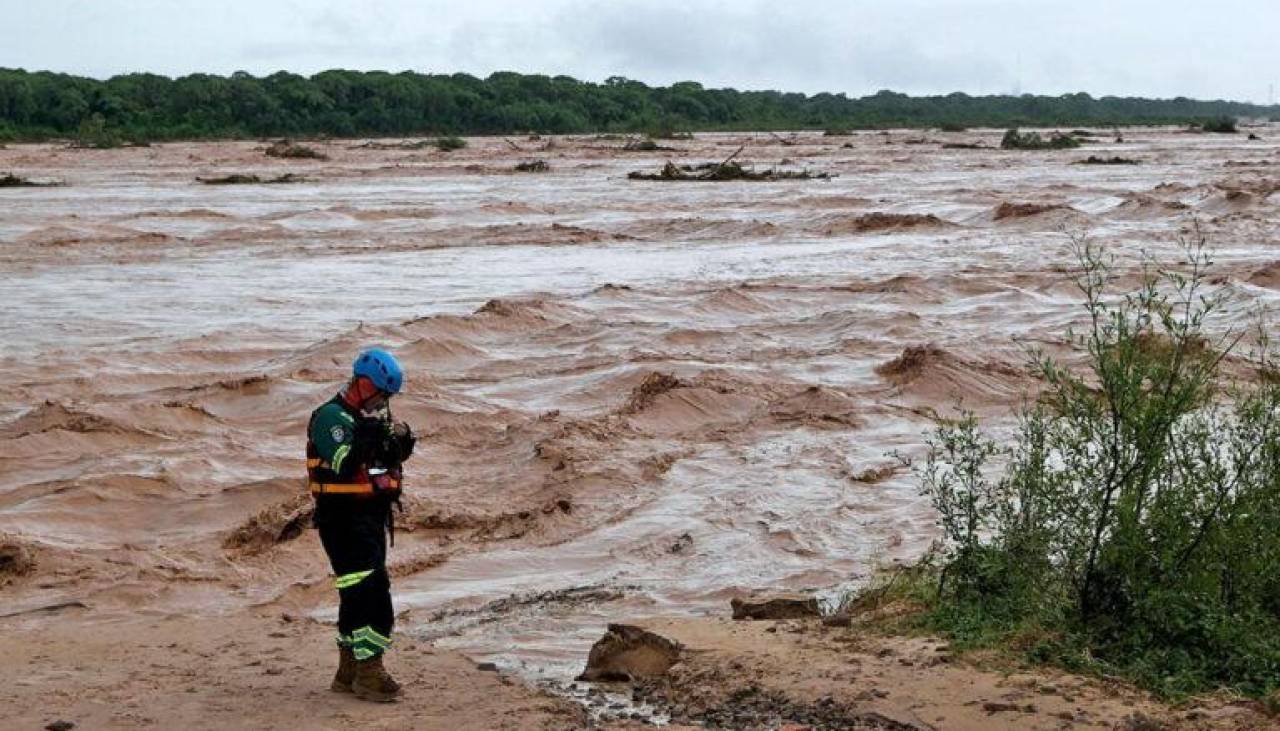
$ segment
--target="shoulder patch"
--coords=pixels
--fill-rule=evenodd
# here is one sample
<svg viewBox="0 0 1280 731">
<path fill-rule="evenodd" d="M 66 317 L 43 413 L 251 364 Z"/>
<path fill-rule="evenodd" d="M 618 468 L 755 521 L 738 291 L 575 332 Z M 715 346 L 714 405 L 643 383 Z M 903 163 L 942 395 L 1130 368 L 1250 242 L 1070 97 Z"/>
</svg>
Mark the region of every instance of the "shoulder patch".
<svg viewBox="0 0 1280 731">
<path fill-rule="evenodd" d="M 347 434 L 343 426 L 339 425 L 333 425 L 330 430 L 330 435 L 335 442 L 340 443 L 345 441 Z"/>
</svg>

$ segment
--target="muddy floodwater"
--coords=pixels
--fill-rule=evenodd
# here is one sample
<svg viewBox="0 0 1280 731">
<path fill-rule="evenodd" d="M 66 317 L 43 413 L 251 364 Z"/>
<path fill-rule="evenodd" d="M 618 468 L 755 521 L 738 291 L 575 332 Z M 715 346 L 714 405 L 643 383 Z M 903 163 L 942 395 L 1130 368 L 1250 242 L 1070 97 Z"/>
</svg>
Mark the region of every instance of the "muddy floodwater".
<svg viewBox="0 0 1280 731">
<path fill-rule="evenodd" d="M 1280 304 L 1280 127 L 1252 129 L 1261 140 L 1160 129 L 1097 130 L 1078 151 L 1001 152 L 1000 131 L 698 136 L 656 152 L 624 152 L 615 138 L 476 138 L 462 151 L 388 149 L 348 140 L 313 144 L 328 160 L 284 161 L 264 156 L 262 142 L 186 143 L 96 152 L 33 144 L 0 148 L 0 171 L 65 186 L 0 190 L 0 534 L 34 566 L 2 576 L 4 622 L 31 633 L 57 622 L 108 626 L 122 616 L 281 614 L 332 620 L 336 596 L 302 496 L 304 429 L 309 412 L 338 389 L 358 348 L 377 343 L 395 350 L 409 377 L 392 408 L 421 434 L 391 555 L 398 630 L 536 680 L 569 681 L 607 621 L 622 616 L 722 613 L 734 592 L 761 588 L 811 590 L 832 601 L 886 563 L 918 557 L 936 537 L 933 516 L 915 478 L 891 454 L 918 455 L 932 417 L 963 404 L 1002 425 L 1035 383 L 1024 373 L 1025 349 L 1037 346 L 1065 356 L 1064 330 L 1082 314 L 1072 280 L 1072 235 L 1105 243 L 1130 281 L 1144 256 L 1177 263 L 1182 239 L 1203 231 L 1216 251 L 1213 284 L 1233 297 L 1217 328 L 1246 327 L 1256 307 Z M 628 171 L 723 160 L 741 146 L 740 162 L 832 174 L 831 179 L 766 182 L 648 182 L 627 180 Z M 304 181 L 271 185 L 205 185 L 197 177 L 290 172 Z M 514 164 L 544 158 L 551 171 L 520 175 Z M 1080 165 L 1088 156 L 1132 158 L 1133 165 Z M 943 143 L 980 143 L 984 149 L 946 149 Z"/>
</svg>

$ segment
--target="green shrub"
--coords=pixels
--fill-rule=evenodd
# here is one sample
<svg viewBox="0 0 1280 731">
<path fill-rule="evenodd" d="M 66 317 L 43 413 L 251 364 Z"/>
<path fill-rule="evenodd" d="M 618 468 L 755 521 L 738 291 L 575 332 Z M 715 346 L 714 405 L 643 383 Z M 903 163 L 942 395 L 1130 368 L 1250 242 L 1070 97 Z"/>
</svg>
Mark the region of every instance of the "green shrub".
<svg viewBox="0 0 1280 731">
<path fill-rule="evenodd" d="M 102 149 L 110 149 L 120 147 L 123 141 L 120 135 L 114 130 L 107 127 L 104 117 L 96 113 L 83 119 L 80 124 L 72 146 L 79 148 Z"/>
<path fill-rule="evenodd" d="M 1222 116 L 1203 121 L 1200 125 L 1200 129 L 1205 132 L 1212 133 L 1226 133 L 1233 134 L 1238 132 L 1235 118 L 1228 116 Z"/>
<path fill-rule="evenodd" d="M 545 160 L 539 159 L 518 162 L 514 168 L 514 172 L 521 172 L 536 173 L 547 172 L 551 169 L 549 165 Z"/>
<path fill-rule="evenodd" d="M 639 138 L 629 139 L 623 147 L 624 151 L 642 151 L 640 152 L 651 151 L 668 150 L 671 148 L 662 147 L 652 138 L 645 137 Z"/>
<path fill-rule="evenodd" d="M 1254 363 L 1258 378 L 1227 381 L 1220 365 L 1239 343 L 1239 336 L 1209 340 L 1207 324 L 1223 308 L 1223 296 L 1207 288 L 1210 259 L 1201 238 L 1187 246 L 1187 266 L 1176 269 L 1147 264 L 1141 288 L 1117 298 L 1110 260 L 1092 244 L 1076 242 L 1087 327 L 1068 334 L 1068 342 L 1087 357 L 1085 372 L 1073 371 L 1045 354 L 1033 354 L 1031 368 L 1046 386 L 1039 398 L 1020 413 L 1013 442 L 1002 447 L 984 433 L 973 415 L 942 423 L 927 440 L 928 452 L 917 473 L 938 514 L 944 538 L 928 623 L 966 644 L 1016 643 L 1033 660 L 1126 676 L 1165 696 L 1175 697 L 1222 687 L 1260 698 L 1280 688 L 1280 379 L 1263 330 Z"/>
<path fill-rule="evenodd" d="M 436 138 L 432 143 L 438 150 L 447 152 L 465 148 L 467 145 L 467 140 L 454 136 Z"/>
<path fill-rule="evenodd" d="M 273 143 L 266 148 L 265 152 L 267 156 L 290 159 L 305 159 L 328 160 L 327 156 L 310 147 L 292 142 L 286 138 Z"/>
<path fill-rule="evenodd" d="M 1034 150 L 1046 150 L 1069 149 L 1077 148 L 1081 145 L 1080 141 L 1071 136 L 1054 133 L 1046 141 L 1038 132 L 1032 132 L 1021 134 L 1015 127 L 1006 131 L 1001 143 L 1001 149 Z"/>
<path fill-rule="evenodd" d="M 646 136 L 655 139 L 678 140 L 690 140 L 694 138 L 693 133 L 685 126 L 681 126 L 677 120 L 673 119 L 665 119 L 656 123 L 649 125 L 645 130 Z"/>
</svg>

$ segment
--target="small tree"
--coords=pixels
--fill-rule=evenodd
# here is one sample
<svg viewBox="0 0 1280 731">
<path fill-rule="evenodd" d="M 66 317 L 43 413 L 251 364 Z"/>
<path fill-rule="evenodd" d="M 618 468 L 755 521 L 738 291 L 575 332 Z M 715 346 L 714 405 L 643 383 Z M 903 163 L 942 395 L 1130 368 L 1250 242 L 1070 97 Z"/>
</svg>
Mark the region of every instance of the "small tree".
<svg viewBox="0 0 1280 731">
<path fill-rule="evenodd" d="M 1228 380 L 1220 367 L 1241 341 L 1239 334 L 1211 339 L 1207 323 L 1225 305 L 1221 294 L 1208 290 L 1209 257 L 1202 236 L 1187 244 L 1184 270 L 1145 264 L 1140 288 L 1122 296 L 1113 295 L 1112 261 L 1091 243 L 1076 242 L 1080 269 L 1076 281 L 1084 297 L 1087 327 L 1067 334 L 1069 343 L 1086 356 L 1086 368 L 1076 371 L 1043 354 L 1033 354 L 1032 368 L 1046 386 L 1039 398 L 1021 412 L 1013 445 L 1004 449 L 980 432 L 972 415 L 942 424 L 928 441 L 929 451 L 918 475 L 938 512 L 945 540 L 936 618 L 948 629 L 973 638 L 1034 626 L 1070 640 L 1062 645 L 1077 662 L 1090 657 L 1166 693 L 1179 694 L 1225 684 L 1258 695 L 1280 686 L 1280 382 L 1261 329 L 1253 379 Z"/>
<path fill-rule="evenodd" d="M 104 116 L 98 113 L 94 113 L 80 122 L 74 143 L 75 147 L 99 149 L 108 149 L 118 147 L 122 144 L 121 138 L 115 131 L 108 128 Z"/>
</svg>

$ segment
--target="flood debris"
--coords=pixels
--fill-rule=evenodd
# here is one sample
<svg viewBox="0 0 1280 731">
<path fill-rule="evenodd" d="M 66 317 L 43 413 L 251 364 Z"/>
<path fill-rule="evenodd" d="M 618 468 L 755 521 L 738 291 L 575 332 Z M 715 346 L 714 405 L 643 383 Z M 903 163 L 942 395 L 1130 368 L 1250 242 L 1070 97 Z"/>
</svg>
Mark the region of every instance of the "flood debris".
<svg viewBox="0 0 1280 731">
<path fill-rule="evenodd" d="M 1016 127 L 1007 130 L 1001 142 L 1001 148 L 1007 150 L 1057 150 L 1078 148 L 1081 144 L 1079 140 L 1071 136 L 1057 132 L 1051 133 L 1047 140 L 1037 132 L 1020 133 Z"/>
<path fill-rule="evenodd" d="M 265 149 L 266 156 L 288 159 L 306 159 L 327 160 L 328 156 L 310 147 L 293 142 L 287 139 L 282 139 L 274 142 Z"/>
<path fill-rule="evenodd" d="M 784 138 L 773 132 L 767 133 L 777 142 L 785 146 L 793 146 L 799 144 L 799 140 L 797 135 L 793 133 L 786 138 Z"/>
<path fill-rule="evenodd" d="M 799 171 L 779 170 L 775 168 L 759 171 L 745 167 L 733 160 L 744 150 L 745 145 L 740 147 L 722 162 L 680 166 L 669 160 L 658 173 L 647 173 L 633 170 L 627 177 L 632 180 L 661 181 L 768 181 L 802 179 L 827 179 L 834 177 L 827 173 L 815 173 L 807 170 Z"/>
<path fill-rule="evenodd" d="M 414 141 L 408 140 L 392 143 L 384 143 L 371 140 L 362 144 L 353 146 L 351 149 L 384 150 L 404 150 L 408 151 L 419 150 L 434 146 L 433 140 L 418 140 Z"/>
<path fill-rule="evenodd" d="M 0 177 L 0 188 L 19 187 L 58 187 L 66 184 L 61 182 L 53 181 L 44 182 L 31 180 L 11 173 L 6 173 Z"/>
<path fill-rule="evenodd" d="M 778 170 L 774 168 L 759 171 L 745 167 L 734 162 L 713 166 L 709 168 L 701 166 L 678 166 L 669 161 L 658 173 L 646 173 L 635 170 L 627 175 L 630 180 L 663 181 L 768 181 L 810 179 L 828 179 L 835 176 L 824 172 Z"/>
<path fill-rule="evenodd" d="M 1029 217 L 1057 210 L 1064 210 L 1068 207 L 1060 204 L 1018 203 L 1005 201 L 1001 203 L 994 211 L 994 220 L 1000 220 Z"/>
<path fill-rule="evenodd" d="M 315 508 L 310 495 L 303 494 L 266 508 L 250 518 L 226 537 L 223 543 L 224 548 L 244 551 L 249 554 L 258 554 L 278 544 L 292 540 L 300 536 L 310 523 Z"/>
<path fill-rule="evenodd" d="M 621 149 L 622 151 L 633 152 L 672 151 L 677 149 L 660 145 L 652 137 L 636 137 L 628 139 Z"/>
<path fill-rule="evenodd" d="M 855 217 L 843 219 L 824 227 L 823 232 L 827 236 L 856 233 L 878 232 L 921 227 L 929 228 L 951 226 L 948 222 L 932 214 L 904 214 L 880 212 L 872 212 Z"/>
<path fill-rule="evenodd" d="M 970 143 L 945 143 L 940 147 L 943 149 L 953 149 L 978 150 L 991 149 L 990 147 L 980 142 L 972 142 Z"/>
<path fill-rule="evenodd" d="M 1088 158 L 1076 162 L 1075 164 L 1088 165 L 1136 165 L 1140 164 L 1139 160 L 1117 156 L 1110 157 L 1110 158 L 1090 155 Z"/>
<path fill-rule="evenodd" d="M 577 677 L 577 681 L 596 682 L 627 682 L 658 677 L 664 674 L 679 661 L 683 649 L 680 644 L 637 626 L 621 624 L 609 624 L 605 635 L 592 646 L 584 671 Z"/>
<path fill-rule="evenodd" d="M 748 683 L 719 698 L 704 694 L 694 695 L 667 679 L 643 683 L 633 695 L 640 700 L 669 711 L 671 723 L 699 728 L 756 730 L 775 729 L 782 731 L 826 731 L 838 729 L 873 729 L 881 731 L 932 731 L 935 727 L 897 719 L 879 712 L 860 709 L 857 705 L 840 702 L 828 694 L 811 701 L 790 699 L 785 693 L 767 689 L 756 683 Z"/>
<path fill-rule="evenodd" d="M 12 577 L 27 575 L 34 571 L 36 564 L 35 552 L 24 543 L 12 537 L 0 534 L 0 585 L 5 584 Z"/>
<path fill-rule="evenodd" d="M 545 160 L 539 159 L 523 161 L 514 166 L 514 172 L 536 173 L 547 172 L 551 169 L 549 165 Z"/>
<path fill-rule="evenodd" d="M 622 409 L 620 413 L 625 414 L 634 414 L 639 413 L 650 406 L 660 395 L 676 389 L 687 387 L 689 384 L 670 373 L 650 371 L 639 385 L 633 388 L 628 400 Z"/>
<path fill-rule="evenodd" d="M 197 177 L 198 182 L 208 185 L 241 185 L 264 184 L 286 184 L 306 182 L 306 177 L 291 173 L 286 173 L 272 178 L 263 178 L 253 174 L 232 174 L 224 176 L 207 178 Z"/>
</svg>

